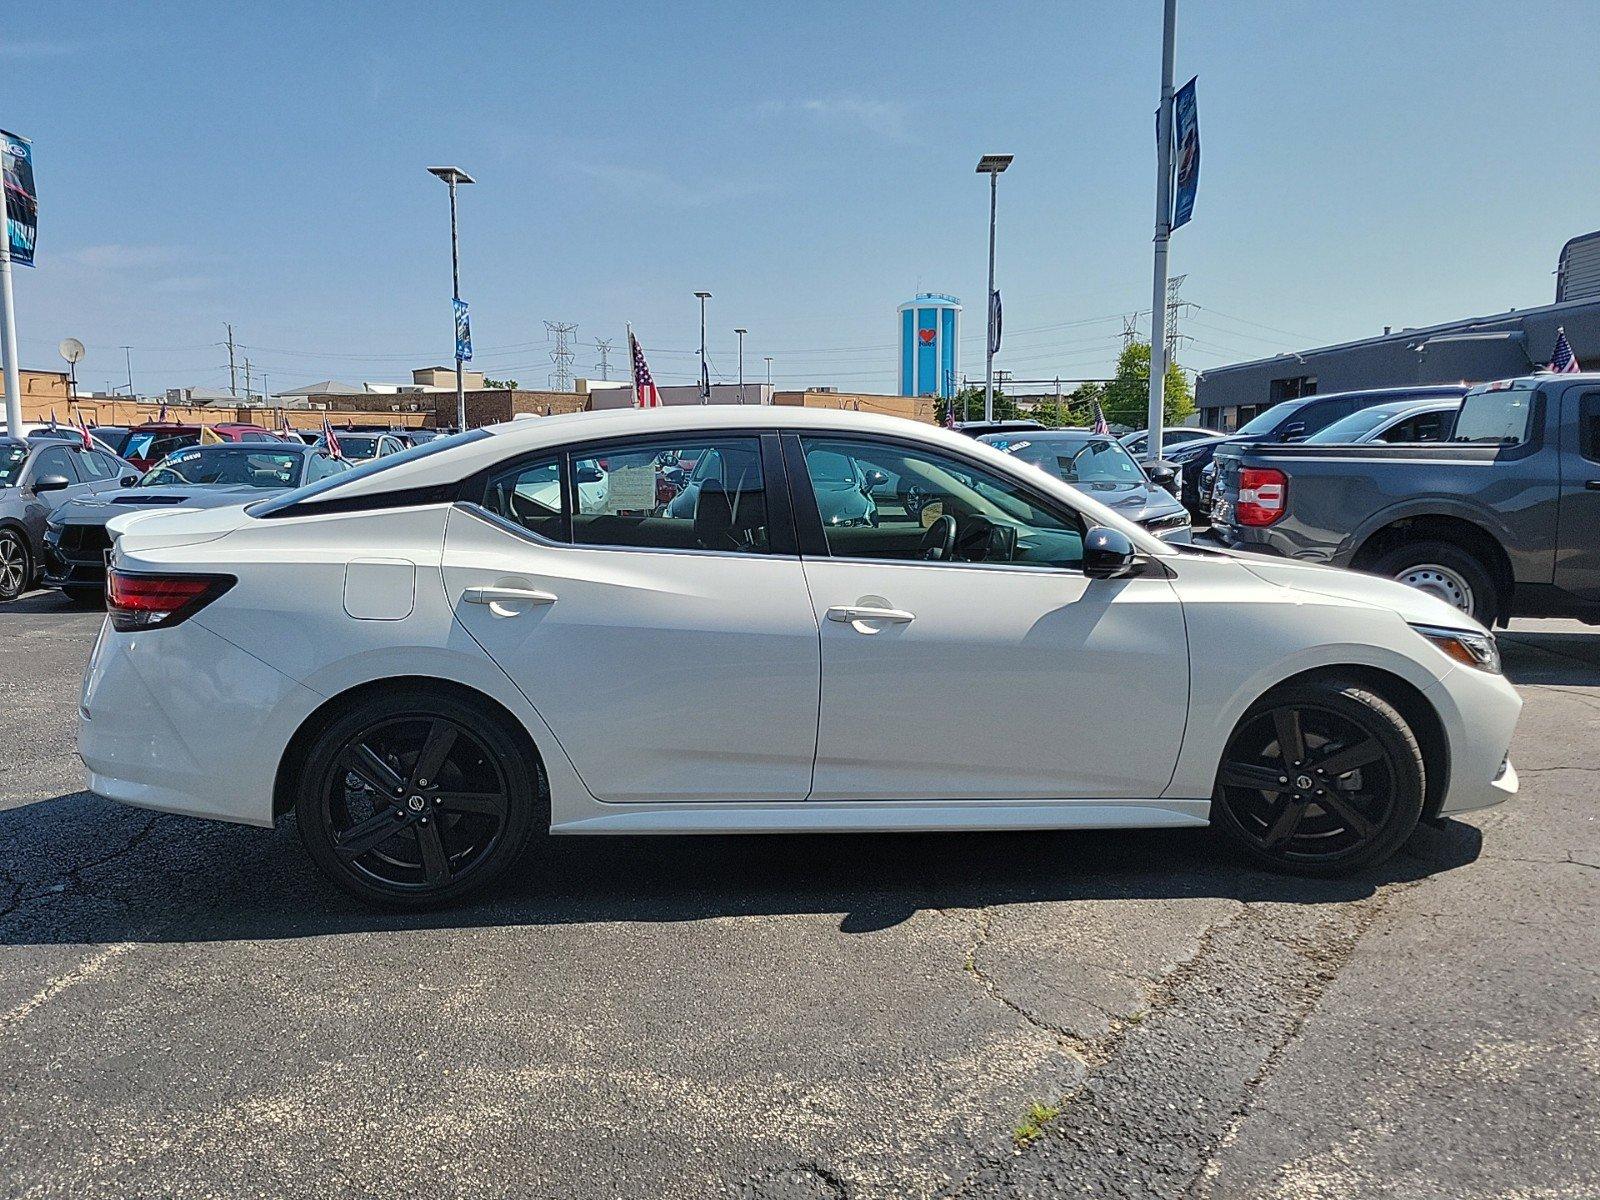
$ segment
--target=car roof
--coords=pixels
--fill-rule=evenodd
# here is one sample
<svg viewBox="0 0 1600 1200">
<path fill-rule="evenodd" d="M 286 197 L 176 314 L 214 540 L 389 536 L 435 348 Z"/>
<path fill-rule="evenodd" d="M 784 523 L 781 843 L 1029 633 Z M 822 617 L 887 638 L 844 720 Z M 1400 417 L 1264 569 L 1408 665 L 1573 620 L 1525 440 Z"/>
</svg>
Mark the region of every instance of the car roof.
<svg viewBox="0 0 1600 1200">
<path fill-rule="evenodd" d="M 296 440 L 271 442 L 261 441 L 212 443 L 185 446 L 171 452 L 172 454 L 219 453 L 235 454 L 244 453 L 293 453 L 309 454 L 322 452 L 320 448 Z"/>
<path fill-rule="evenodd" d="M 1092 430 L 1079 428 L 1061 428 L 1055 429 L 1021 430 L 1011 432 L 1027 434 L 1026 440 L 1031 442 L 1044 441 L 1085 441 L 1091 439 L 1106 440 L 1116 442 L 1120 445 L 1120 440 L 1113 435 L 1096 433 Z M 981 435 L 979 440 L 987 442 L 988 438 L 1009 436 L 1005 430 Z"/>
<path fill-rule="evenodd" d="M 1364 408 L 1351 415 L 1377 415 L 1392 416 L 1414 411 L 1425 411 L 1437 408 L 1442 409 L 1459 407 L 1461 397 L 1450 395 L 1389 401 Z"/>
</svg>

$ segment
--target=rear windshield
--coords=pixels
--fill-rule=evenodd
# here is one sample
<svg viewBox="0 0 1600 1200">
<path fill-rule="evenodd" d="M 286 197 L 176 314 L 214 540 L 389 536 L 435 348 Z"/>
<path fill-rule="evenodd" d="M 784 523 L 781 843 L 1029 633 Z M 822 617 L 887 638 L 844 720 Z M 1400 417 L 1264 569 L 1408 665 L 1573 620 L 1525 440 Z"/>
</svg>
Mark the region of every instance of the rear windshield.
<svg viewBox="0 0 1600 1200">
<path fill-rule="evenodd" d="M 1471 392 L 1463 400 L 1451 442 L 1512 446 L 1525 444 L 1532 439 L 1535 389 L 1527 385 Z"/>
<path fill-rule="evenodd" d="M 335 489 L 415 460 L 452 449 L 457 446 L 492 436 L 487 429 L 479 428 L 433 439 L 421 445 L 409 447 L 393 454 L 369 460 L 349 470 L 306 485 L 277 497 L 250 505 L 246 510 L 254 518 L 274 515 L 301 503 L 318 498 Z"/>
</svg>

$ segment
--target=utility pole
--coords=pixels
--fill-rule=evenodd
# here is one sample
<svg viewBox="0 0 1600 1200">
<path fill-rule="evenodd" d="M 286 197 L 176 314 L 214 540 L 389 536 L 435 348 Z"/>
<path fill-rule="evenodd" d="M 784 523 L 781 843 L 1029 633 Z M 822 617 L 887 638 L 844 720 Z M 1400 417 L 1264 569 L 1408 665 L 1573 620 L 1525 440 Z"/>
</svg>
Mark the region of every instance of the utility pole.
<svg viewBox="0 0 1600 1200">
<path fill-rule="evenodd" d="M 740 327 L 735 329 L 738 339 L 738 375 L 739 403 L 744 405 L 743 344 L 744 337 L 748 332 L 747 328 Z"/>
<path fill-rule="evenodd" d="M 21 437 L 22 427 L 20 371 L 18 362 L 9 231 L 9 221 L 4 187 L 0 185 L 0 311 L 0 351 L 4 357 L 5 406 L 7 429 L 15 436 Z M 10 143 L 8 139 L 0 139 L 0 158 L 9 154 Z"/>
<path fill-rule="evenodd" d="M 1122 349 L 1125 351 L 1138 341 L 1138 313 L 1133 313 L 1123 316 Z"/>
<path fill-rule="evenodd" d="M 236 399 L 238 394 L 237 383 L 237 374 L 235 364 L 235 349 L 232 325 L 227 323 L 227 344 L 229 361 L 230 383 L 230 394 Z"/>
<path fill-rule="evenodd" d="M 569 335 L 575 334 L 578 328 L 576 324 L 544 321 L 548 337 L 554 337 L 555 347 L 549 354 L 557 369 L 547 377 L 557 391 L 564 392 L 570 390 L 572 377 L 571 366 L 574 354 L 568 341 Z"/>
<path fill-rule="evenodd" d="M 1164 0 L 1161 90 L 1157 124 L 1157 176 L 1152 297 L 1147 453 L 1147 461 L 1157 461 L 1163 456 L 1164 388 L 1166 357 L 1165 324 L 1167 300 L 1167 264 L 1171 225 L 1173 174 L 1172 149 L 1176 0 Z"/>
<path fill-rule="evenodd" d="M 770 394 L 772 386 L 772 369 L 773 357 L 769 355 L 763 357 L 766 363 L 767 375 L 767 385 L 769 393 L 768 399 L 770 403 Z"/>
<path fill-rule="evenodd" d="M 244 360 L 245 384 L 245 397 L 247 405 L 251 402 L 251 366 L 250 361 L 247 356 Z"/>
<path fill-rule="evenodd" d="M 125 352 L 125 360 L 127 371 L 127 383 L 130 400 L 134 398 L 134 391 L 132 374 L 131 369 L 131 347 L 125 345 L 121 347 Z"/>
<path fill-rule="evenodd" d="M 701 370 L 701 404 L 708 404 L 710 399 L 710 391 L 709 374 L 706 353 L 706 300 L 711 297 L 711 293 L 704 291 L 697 291 L 693 294 L 700 300 L 700 343 L 699 354 Z"/>
<path fill-rule="evenodd" d="M 600 362 L 597 367 L 601 374 L 602 381 L 609 381 L 609 354 L 613 339 L 597 339 L 595 343 L 600 353 Z"/>
<path fill-rule="evenodd" d="M 1191 307 L 1187 302 L 1181 301 L 1180 294 L 1181 287 L 1186 279 L 1186 275 L 1171 276 L 1167 282 L 1166 301 L 1166 360 L 1169 364 L 1176 361 L 1182 342 L 1188 339 L 1179 333 L 1179 319 L 1185 310 Z"/>
</svg>

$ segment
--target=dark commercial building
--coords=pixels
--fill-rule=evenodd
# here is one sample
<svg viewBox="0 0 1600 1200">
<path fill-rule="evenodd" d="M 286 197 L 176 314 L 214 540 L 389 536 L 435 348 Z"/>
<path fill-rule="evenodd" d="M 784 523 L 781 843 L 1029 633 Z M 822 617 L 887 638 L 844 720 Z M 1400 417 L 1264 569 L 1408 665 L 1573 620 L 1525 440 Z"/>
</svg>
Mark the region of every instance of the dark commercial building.
<svg viewBox="0 0 1600 1200">
<path fill-rule="evenodd" d="M 1556 304 L 1383 333 L 1375 337 L 1203 371 L 1196 380 L 1196 400 L 1202 426 L 1230 432 L 1272 404 L 1306 395 L 1436 383 L 1473 383 L 1524 374 L 1544 366 L 1551 360 L 1558 329 L 1563 329 L 1580 364 L 1586 369 L 1600 368 L 1600 231 L 1567 242 L 1559 260 Z"/>
</svg>

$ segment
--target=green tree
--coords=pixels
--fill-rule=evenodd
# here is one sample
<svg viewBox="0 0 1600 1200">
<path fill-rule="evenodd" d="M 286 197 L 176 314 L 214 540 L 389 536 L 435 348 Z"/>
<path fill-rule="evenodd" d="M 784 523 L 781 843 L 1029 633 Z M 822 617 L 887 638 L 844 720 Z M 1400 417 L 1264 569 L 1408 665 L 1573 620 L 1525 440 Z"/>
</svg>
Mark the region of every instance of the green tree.
<svg viewBox="0 0 1600 1200">
<path fill-rule="evenodd" d="M 519 386 L 518 381 L 514 379 L 498 380 L 485 377 L 483 384 L 485 389 L 496 389 L 517 390 Z"/>
<path fill-rule="evenodd" d="M 1150 346 L 1146 343 L 1134 342 L 1124 348 L 1118 359 L 1116 378 L 1105 387 L 1102 402 L 1108 422 L 1143 429 L 1147 424 L 1150 377 Z M 1174 361 L 1167 364 L 1164 392 L 1164 409 L 1165 425 L 1179 424 L 1196 410 L 1187 376 Z"/>
<path fill-rule="evenodd" d="M 984 391 L 982 385 L 974 385 L 961 390 L 953 400 L 955 420 L 981 420 L 984 416 Z M 993 397 L 993 415 L 996 420 L 1011 420 L 1020 416 L 1020 412 L 1014 400 L 1004 394 L 997 385 Z M 941 425 L 946 422 L 947 402 L 941 398 L 936 405 L 936 418 Z"/>
</svg>

